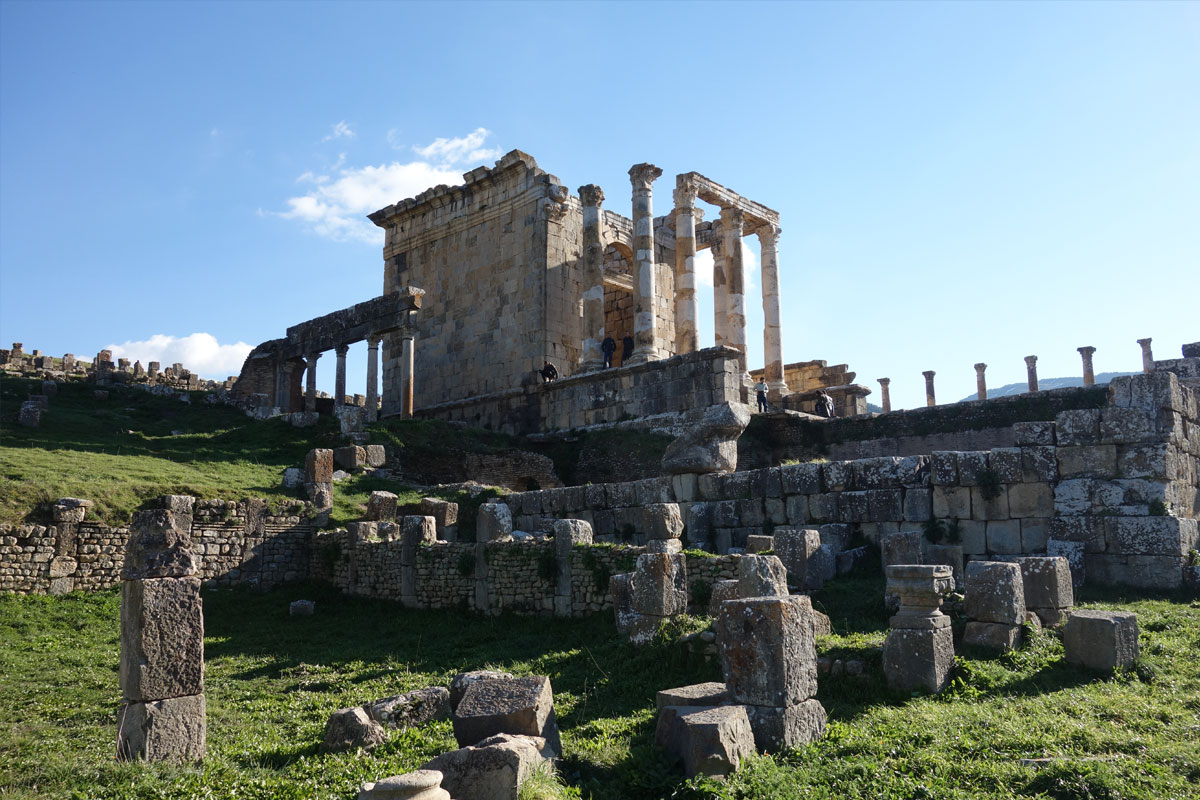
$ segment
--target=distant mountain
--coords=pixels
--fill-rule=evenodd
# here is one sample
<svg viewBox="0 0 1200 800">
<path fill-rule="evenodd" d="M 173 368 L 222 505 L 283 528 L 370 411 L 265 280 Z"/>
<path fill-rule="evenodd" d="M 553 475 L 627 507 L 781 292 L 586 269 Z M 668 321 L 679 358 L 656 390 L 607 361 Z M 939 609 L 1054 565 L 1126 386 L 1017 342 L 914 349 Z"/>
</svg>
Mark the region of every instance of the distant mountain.
<svg viewBox="0 0 1200 800">
<path fill-rule="evenodd" d="M 1053 378 L 1039 378 L 1038 384 L 1040 390 L 1043 390 L 1083 386 L 1083 379 L 1081 375 L 1077 377 Z M 1027 382 L 1007 384 L 1001 387 L 988 389 L 988 399 L 1023 394 L 1029 390 Z M 1106 384 L 1113 378 L 1121 376 L 1136 374 L 1131 372 L 1108 372 L 1095 374 L 1096 384 Z M 961 399 L 957 402 L 976 400 L 976 394 L 974 393 Z"/>
</svg>

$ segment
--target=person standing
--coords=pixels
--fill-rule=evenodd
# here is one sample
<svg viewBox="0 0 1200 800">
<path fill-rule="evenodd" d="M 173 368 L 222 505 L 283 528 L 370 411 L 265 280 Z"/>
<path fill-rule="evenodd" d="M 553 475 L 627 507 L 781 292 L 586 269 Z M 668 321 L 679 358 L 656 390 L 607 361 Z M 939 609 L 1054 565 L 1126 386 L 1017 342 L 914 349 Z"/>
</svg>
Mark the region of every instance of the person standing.
<svg viewBox="0 0 1200 800">
<path fill-rule="evenodd" d="M 622 341 L 622 364 L 625 365 L 628 360 L 633 354 L 635 347 L 634 338 L 627 334 Z"/>
<path fill-rule="evenodd" d="M 754 389 L 756 393 L 758 412 L 765 413 L 768 409 L 767 395 L 768 387 L 764 379 L 760 378 L 754 385 Z"/>
<path fill-rule="evenodd" d="M 610 336 L 606 336 L 602 343 L 601 348 L 603 355 L 603 368 L 607 369 L 612 367 L 612 363 L 616 348 L 616 341 Z"/>
</svg>

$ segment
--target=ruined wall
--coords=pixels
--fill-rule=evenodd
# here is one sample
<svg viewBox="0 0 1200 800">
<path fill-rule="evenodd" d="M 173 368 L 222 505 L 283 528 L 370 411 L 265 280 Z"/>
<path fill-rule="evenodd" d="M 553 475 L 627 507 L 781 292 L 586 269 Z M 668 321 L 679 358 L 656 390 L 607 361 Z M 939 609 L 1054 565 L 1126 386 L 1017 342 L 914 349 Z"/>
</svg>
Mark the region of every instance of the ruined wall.
<svg viewBox="0 0 1200 800">
<path fill-rule="evenodd" d="M 742 389 L 735 352 L 722 348 L 711 348 L 665 360 L 629 367 L 577 375 L 550 383 L 531 384 L 522 388 L 463 400 L 416 408 L 415 416 L 464 422 L 472 426 L 517 433 L 563 430 L 662 413 L 699 410 L 711 405 L 740 401 Z"/>
<path fill-rule="evenodd" d="M 307 576 L 309 543 L 313 528 L 301 520 L 299 504 L 278 515 L 268 514 L 262 501 L 196 500 L 191 536 L 201 555 L 201 577 L 209 587 L 243 585 L 266 589 Z M 0 526 L 0 591 L 21 594 L 60 594 L 72 591 L 95 591 L 118 586 L 130 529 L 85 522 L 76 524 Z"/>
</svg>

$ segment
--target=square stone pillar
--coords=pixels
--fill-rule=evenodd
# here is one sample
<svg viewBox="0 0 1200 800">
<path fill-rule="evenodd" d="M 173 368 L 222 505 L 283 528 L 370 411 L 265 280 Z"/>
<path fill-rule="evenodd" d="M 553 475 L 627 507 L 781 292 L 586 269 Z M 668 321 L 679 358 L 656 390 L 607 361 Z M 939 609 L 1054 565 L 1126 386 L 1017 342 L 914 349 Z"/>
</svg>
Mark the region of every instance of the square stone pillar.
<svg viewBox="0 0 1200 800">
<path fill-rule="evenodd" d="M 728 283 L 728 322 L 729 346 L 741 351 L 740 368 L 743 373 L 747 370 L 746 349 L 745 277 L 742 246 L 744 215 L 739 208 L 723 208 L 721 214 L 726 262 L 726 275 Z"/>
<path fill-rule="evenodd" d="M 639 364 L 658 359 L 656 310 L 657 306 L 657 291 L 655 265 L 654 223 L 652 205 L 652 183 L 663 174 L 661 169 L 651 164 L 643 163 L 634 166 L 629 170 L 633 191 L 634 262 L 634 331 L 635 349 L 627 364 Z"/>
<path fill-rule="evenodd" d="M 675 192 L 676 246 L 676 263 L 675 267 L 676 283 L 675 314 L 676 352 L 680 354 L 694 352 L 699 349 L 697 326 L 698 306 L 696 295 L 695 263 L 696 249 L 696 207 L 697 190 L 695 184 L 679 175 Z"/>
<path fill-rule="evenodd" d="M 605 336 L 603 267 L 604 259 L 604 246 L 601 235 L 601 206 L 605 195 L 599 186 L 588 184 L 578 189 L 583 208 L 583 299 L 584 337 L 581 370 L 587 372 L 601 370 L 605 364 L 601 346 Z"/>
</svg>

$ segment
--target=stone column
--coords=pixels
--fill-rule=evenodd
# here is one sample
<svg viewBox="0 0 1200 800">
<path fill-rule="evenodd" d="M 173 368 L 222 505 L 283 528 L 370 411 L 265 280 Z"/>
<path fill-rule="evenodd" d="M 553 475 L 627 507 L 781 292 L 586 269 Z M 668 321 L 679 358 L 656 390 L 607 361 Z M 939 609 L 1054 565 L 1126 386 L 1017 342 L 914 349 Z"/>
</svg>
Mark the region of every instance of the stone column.
<svg viewBox="0 0 1200 800">
<path fill-rule="evenodd" d="M 656 285 L 652 198 L 652 183 L 662 174 L 662 170 L 651 164 L 643 163 L 634 166 L 629 170 L 633 191 L 634 259 L 634 332 L 635 348 L 628 364 L 639 364 L 658 359 L 656 340 L 657 327 L 656 320 L 657 289 Z"/>
<path fill-rule="evenodd" d="M 975 364 L 974 367 L 977 374 L 977 399 L 982 401 L 987 399 L 987 390 L 985 372 L 988 364 L 980 362 Z"/>
<path fill-rule="evenodd" d="M 935 371 L 929 370 L 922 373 L 924 375 L 926 387 L 926 394 L 927 406 L 931 407 L 936 405 L 934 386 L 934 381 Z"/>
<path fill-rule="evenodd" d="M 883 651 L 883 665 L 887 683 L 892 690 L 909 691 L 920 689 L 936 693 L 944 689 L 954 662 L 954 649 L 950 618 L 941 612 L 942 594 L 953 588 L 952 567 L 945 565 L 905 565 L 886 566 L 887 594 L 899 596 L 901 605 L 898 613 L 890 619 L 891 630 L 886 638 Z"/>
<path fill-rule="evenodd" d="M 605 335 L 603 268 L 604 258 L 604 246 L 601 240 L 601 206 L 605 195 L 599 186 L 588 184 L 577 189 L 582 203 L 583 225 L 583 306 L 584 328 L 583 356 L 580 368 L 584 373 L 603 369 L 603 355 L 601 348 Z"/>
<path fill-rule="evenodd" d="M 727 346 L 729 342 L 728 326 L 729 322 L 728 311 L 728 284 L 726 274 L 726 263 L 724 246 L 720 222 L 715 220 L 712 228 L 711 253 L 713 258 L 714 342 L 715 346 Z"/>
<path fill-rule="evenodd" d="M 1142 349 L 1143 372 L 1148 374 L 1154 371 L 1155 364 L 1151 347 L 1152 338 L 1145 338 L 1137 340 Z"/>
<path fill-rule="evenodd" d="M 1027 369 L 1028 392 L 1038 392 L 1038 381 L 1036 365 L 1037 359 L 1037 355 L 1025 356 L 1025 361 Z"/>
<path fill-rule="evenodd" d="M 680 180 L 677 184 L 674 196 L 676 224 L 676 263 L 675 267 L 676 285 L 675 311 L 676 353 L 681 354 L 693 352 L 699 349 L 697 329 L 698 306 L 695 289 L 696 223 L 696 188 L 691 182 Z"/>
<path fill-rule="evenodd" d="M 378 417 L 378 377 L 379 349 L 381 336 L 375 334 L 368 337 L 367 385 L 366 390 L 366 419 L 370 422 L 376 421 Z"/>
<path fill-rule="evenodd" d="M 336 356 L 335 389 L 335 395 L 334 402 L 335 408 L 344 404 L 344 399 L 346 395 L 346 357 L 348 350 L 348 345 L 339 345 L 335 348 Z"/>
<path fill-rule="evenodd" d="M 747 368 L 746 355 L 746 324 L 744 288 L 745 280 L 741 238 L 743 234 L 744 214 L 739 208 L 723 208 L 721 212 L 723 240 L 726 262 L 726 275 L 728 283 L 728 325 L 729 345 L 739 350 L 742 354 L 739 360 L 740 369 L 744 372 Z"/>
<path fill-rule="evenodd" d="M 787 392 L 784 376 L 781 335 L 781 319 L 777 245 L 781 227 L 773 225 L 767 225 L 759 228 L 756 232 L 760 242 L 764 320 L 765 378 L 772 396 L 777 397 Z"/>
<path fill-rule="evenodd" d="M 316 412 L 316 364 L 322 353 L 312 353 L 307 356 L 306 388 L 305 399 L 305 412 L 312 413 Z"/>
<path fill-rule="evenodd" d="M 881 402 L 883 414 L 891 412 L 890 389 L 890 378 L 883 377 L 876 380 L 881 386 Z"/>
<path fill-rule="evenodd" d="M 276 391 L 274 401 L 274 405 L 285 412 L 290 411 L 290 398 L 291 376 L 295 364 L 289 360 L 281 360 L 276 369 Z"/>
<path fill-rule="evenodd" d="M 1092 357 L 1097 348 L 1089 346 L 1076 348 L 1081 355 L 1083 364 L 1083 376 L 1084 386 L 1093 386 L 1095 383 L 1095 377 Z"/>
<path fill-rule="evenodd" d="M 400 363 L 401 383 L 401 418 L 406 419 L 411 419 L 413 414 L 413 401 L 414 393 L 413 389 L 414 371 L 414 332 L 411 327 L 401 329 L 400 333 L 402 346 Z"/>
</svg>

